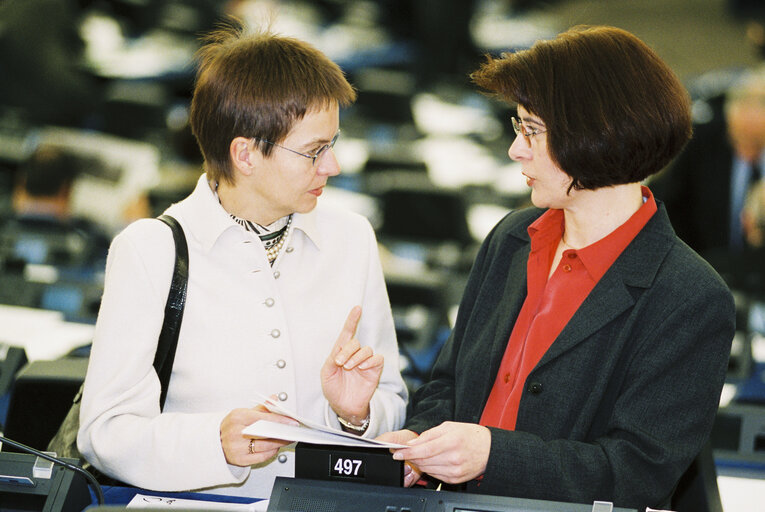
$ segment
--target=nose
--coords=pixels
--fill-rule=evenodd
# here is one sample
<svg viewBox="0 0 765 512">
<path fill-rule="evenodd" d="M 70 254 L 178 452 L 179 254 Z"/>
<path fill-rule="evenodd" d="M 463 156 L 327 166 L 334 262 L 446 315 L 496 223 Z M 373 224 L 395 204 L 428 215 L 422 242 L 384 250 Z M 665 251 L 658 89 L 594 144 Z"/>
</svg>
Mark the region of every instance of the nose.
<svg viewBox="0 0 765 512">
<path fill-rule="evenodd" d="M 531 158 L 531 149 L 529 145 L 522 134 L 517 134 L 515 138 L 510 146 L 508 150 L 508 155 L 512 160 L 516 161 L 527 160 Z"/>
<path fill-rule="evenodd" d="M 316 165 L 318 174 L 329 176 L 335 176 L 341 173 L 340 165 L 334 153 L 334 149 L 332 147 L 321 154 L 317 160 Z"/>
</svg>

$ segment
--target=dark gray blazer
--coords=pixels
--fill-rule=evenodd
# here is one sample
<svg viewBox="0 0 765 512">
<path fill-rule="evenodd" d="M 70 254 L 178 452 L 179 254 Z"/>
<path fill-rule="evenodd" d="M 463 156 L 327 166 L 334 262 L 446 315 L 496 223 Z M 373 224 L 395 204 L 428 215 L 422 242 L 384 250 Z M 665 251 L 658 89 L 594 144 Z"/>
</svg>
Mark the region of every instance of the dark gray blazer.
<svg viewBox="0 0 765 512">
<path fill-rule="evenodd" d="M 662 204 L 657 212 L 604 275 L 527 379 L 515 431 L 492 428 L 491 450 L 486 471 L 480 484 L 470 483 L 467 489 L 481 493 L 585 503 L 601 500 L 640 510 L 668 503 L 677 481 L 709 436 L 718 404 L 734 332 L 735 312 L 731 293 L 711 267 L 675 236 Z M 526 265 L 531 245 L 526 227 L 544 211 L 528 209 L 509 214 L 491 231 L 478 254 L 461 302 L 455 329 L 435 363 L 430 380 L 415 393 L 406 427 L 419 433 L 444 421 L 478 422 L 496 376 L 512 328 L 526 296 Z"/>
</svg>

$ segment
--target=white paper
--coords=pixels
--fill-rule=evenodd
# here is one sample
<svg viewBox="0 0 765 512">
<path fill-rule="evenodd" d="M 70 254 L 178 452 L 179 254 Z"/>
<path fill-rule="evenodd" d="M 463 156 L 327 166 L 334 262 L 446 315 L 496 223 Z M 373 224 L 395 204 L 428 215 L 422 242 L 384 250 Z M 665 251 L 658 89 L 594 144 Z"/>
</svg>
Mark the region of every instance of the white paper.
<svg viewBox="0 0 765 512">
<path fill-rule="evenodd" d="M 266 512 L 269 500 L 262 500 L 254 503 L 248 504 L 186 499 L 182 499 L 136 494 L 128 504 L 127 508 L 141 509 L 154 508 L 171 508 L 186 510 L 193 510 L 247 512 Z"/>
<path fill-rule="evenodd" d="M 302 426 L 296 426 L 267 421 L 258 421 L 246 427 L 242 433 L 249 436 L 278 439 L 289 441 L 304 442 L 315 444 L 331 445 L 377 447 L 386 448 L 405 448 L 405 445 L 385 442 L 367 438 L 363 438 L 356 435 L 331 428 L 301 417 L 269 398 L 262 397 L 263 404 L 270 412 L 289 417 L 299 422 Z"/>
<path fill-rule="evenodd" d="M 243 434 L 255 437 L 278 439 L 296 442 L 303 442 L 322 445 L 331 445 L 388 448 L 399 448 L 405 446 L 382 442 L 351 435 L 338 431 L 331 432 L 318 430 L 303 426 L 296 426 L 263 420 L 255 422 L 244 429 Z"/>
</svg>

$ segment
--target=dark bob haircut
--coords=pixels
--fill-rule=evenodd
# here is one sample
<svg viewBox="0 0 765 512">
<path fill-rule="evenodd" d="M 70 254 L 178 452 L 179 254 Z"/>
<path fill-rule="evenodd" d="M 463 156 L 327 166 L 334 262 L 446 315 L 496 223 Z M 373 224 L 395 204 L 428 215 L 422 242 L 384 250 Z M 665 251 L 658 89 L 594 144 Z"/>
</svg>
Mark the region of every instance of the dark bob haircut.
<svg viewBox="0 0 765 512">
<path fill-rule="evenodd" d="M 356 94 L 339 67 L 318 50 L 303 41 L 276 35 L 266 31 L 247 35 L 240 21 L 230 18 L 223 27 L 209 34 L 198 54 L 199 65 L 190 109 L 190 124 L 204 158 L 206 171 L 211 179 L 233 182 L 233 172 L 229 154 L 230 143 L 235 137 L 259 138 L 278 143 L 286 137 L 296 122 L 303 118 L 308 111 L 325 109 L 333 105 L 348 106 L 356 100 Z M 272 150 L 273 145 L 261 143 L 258 148 L 267 157 Z"/>
<path fill-rule="evenodd" d="M 500 59 L 491 58 L 470 76 L 477 85 L 500 96 L 508 102 L 518 104 L 542 119 L 546 126 L 549 154 L 558 166 L 573 178 L 572 188 L 592 189 L 641 181 L 664 168 L 689 140 L 692 132 L 689 95 L 674 72 L 642 41 L 627 31 L 611 27 L 582 27 L 573 28 L 550 40 L 538 41 L 530 49 L 503 55 Z"/>
</svg>

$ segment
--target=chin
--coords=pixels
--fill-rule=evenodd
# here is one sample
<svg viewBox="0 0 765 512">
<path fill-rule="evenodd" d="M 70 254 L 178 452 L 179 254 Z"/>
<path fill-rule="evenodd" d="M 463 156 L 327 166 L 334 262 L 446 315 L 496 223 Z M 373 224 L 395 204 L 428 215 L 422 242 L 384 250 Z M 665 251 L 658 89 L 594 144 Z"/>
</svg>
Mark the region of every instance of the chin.
<svg viewBox="0 0 765 512">
<path fill-rule="evenodd" d="M 531 198 L 531 202 L 535 207 L 540 208 L 551 208 L 550 203 L 548 199 L 536 193 L 532 189 Z"/>
<path fill-rule="evenodd" d="M 316 207 L 318 203 L 317 198 L 312 197 L 302 202 L 295 208 L 294 212 L 303 214 L 311 212 Z"/>
</svg>

